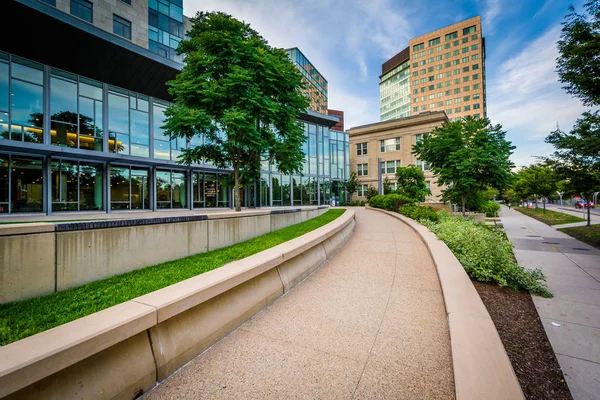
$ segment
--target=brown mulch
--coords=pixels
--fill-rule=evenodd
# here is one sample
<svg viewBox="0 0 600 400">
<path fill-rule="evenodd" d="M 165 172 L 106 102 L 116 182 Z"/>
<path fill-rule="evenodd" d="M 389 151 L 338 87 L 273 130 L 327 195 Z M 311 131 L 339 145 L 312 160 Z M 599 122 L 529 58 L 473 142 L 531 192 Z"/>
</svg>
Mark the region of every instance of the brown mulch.
<svg viewBox="0 0 600 400">
<path fill-rule="evenodd" d="M 547 337 L 532 299 L 529 293 L 500 287 L 494 284 L 489 284 L 473 281 L 474 285 L 490 314 L 503 343 L 521 386 L 526 399 L 572 399 L 571 395 L 557 360 Z"/>
</svg>

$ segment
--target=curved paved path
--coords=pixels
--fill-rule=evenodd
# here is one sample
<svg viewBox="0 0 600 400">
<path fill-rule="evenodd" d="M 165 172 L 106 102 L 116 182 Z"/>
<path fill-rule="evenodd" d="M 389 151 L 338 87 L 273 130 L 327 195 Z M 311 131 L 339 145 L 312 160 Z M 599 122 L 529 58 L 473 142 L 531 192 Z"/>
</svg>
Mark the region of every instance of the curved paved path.
<svg viewBox="0 0 600 400">
<path fill-rule="evenodd" d="M 191 362 L 148 394 L 144 399 L 221 399 L 293 398 L 312 399 L 433 398 L 454 399 L 454 386 L 448 326 L 441 290 L 434 265 L 426 248 L 418 236 L 400 221 L 379 212 L 356 209 L 356 229 L 348 243 L 319 270 L 268 308 Z"/>
</svg>

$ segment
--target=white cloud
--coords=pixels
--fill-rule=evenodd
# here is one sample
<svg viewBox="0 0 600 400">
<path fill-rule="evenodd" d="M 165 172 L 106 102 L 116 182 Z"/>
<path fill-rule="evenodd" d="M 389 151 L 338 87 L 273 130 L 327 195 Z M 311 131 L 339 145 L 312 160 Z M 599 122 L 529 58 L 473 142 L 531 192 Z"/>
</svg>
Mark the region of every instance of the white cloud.
<svg viewBox="0 0 600 400">
<path fill-rule="evenodd" d="M 247 22 L 274 46 L 283 48 L 298 47 L 323 75 L 328 80 L 330 108 L 344 110 L 346 127 L 379 121 L 379 96 L 377 82 L 374 78 L 380 72 L 373 67 L 400 51 L 410 38 L 408 21 L 394 9 L 392 0 L 307 0 L 302 2 L 271 0 L 249 0 L 245 1 L 227 0 L 207 0 L 195 1 L 189 0 L 184 3 L 186 15 L 192 16 L 198 11 L 222 11 Z M 379 55 L 379 60 L 374 60 L 373 54 Z M 366 96 L 357 91 L 368 92 Z"/>
<path fill-rule="evenodd" d="M 483 26 L 492 33 L 494 30 L 495 23 L 496 18 L 500 13 L 501 9 L 500 4 L 500 0 L 487 0 L 486 7 L 483 17 Z"/>
<path fill-rule="evenodd" d="M 546 156 L 554 150 L 542 141 L 559 124 L 562 130 L 569 130 L 584 109 L 580 102 L 566 94 L 562 88 L 557 76 L 555 60 L 558 55 L 556 43 L 560 35 L 560 27 L 554 27 L 529 44 L 513 57 L 507 60 L 497 68 L 494 78 L 488 82 L 488 115 L 494 123 L 501 123 L 508 132 L 507 138 L 518 146 L 512 159 L 517 165 L 528 164 L 536 161 L 532 156 Z"/>
</svg>

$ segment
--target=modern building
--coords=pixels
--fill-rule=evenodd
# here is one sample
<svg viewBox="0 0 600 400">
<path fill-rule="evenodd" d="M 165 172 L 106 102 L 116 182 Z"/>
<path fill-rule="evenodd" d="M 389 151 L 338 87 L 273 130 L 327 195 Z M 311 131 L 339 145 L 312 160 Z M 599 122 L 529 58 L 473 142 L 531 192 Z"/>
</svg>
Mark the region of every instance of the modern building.
<svg viewBox="0 0 600 400">
<path fill-rule="evenodd" d="M 478 118 L 487 116 L 486 101 L 485 53 L 485 40 L 482 34 L 481 18 L 477 16 L 409 40 L 408 46 L 383 64 L 380 79 L 380 120 L 383 121 L 415 115 L 429 111 L 445 111 L 451 120 L 458 120 L 469 115 Z"/>
<path fill-rule="evenodd" d="M 233 206 L 229 172 L 207 164 L 185 166 L 176 162 L 182 148 L 195 145 L 200 137 L 190 141 L 166 138 L 161 128 L 170 99 L 165 83 L 175 77 L 183 66 L 173 50 L 183 37 L 188 20 L 182 14 L 182 0 L 8 0 L 3 3 L 3 15 L 9 23 L 0 24 L 0 34 L 7 39 L 0 43 L 0 213 L 51 213 L 61 211 L 96 211 L 182 209 Z M 245 188 L 243 206 L 264 206 L 326 204 L 331 196 L 343 194 L 341 182 L 349 175 L 348 134 L 331 130 L 339 118 L 308 110 L 301 117 L 306 129 L 305 160 L 303 175 L 285 176 L 266 163 L 259 180 Z M 15 25 L 35 26 L 36 34 L 24 33 L 15 38 Z"/>
<path fill-rule="evenodd" d="M 369 187 L 373 187 L 382 193 L 382 182 L 387 177 L 392 183 L 392 189 L 396 190 L 396 181 L 395 174 L 397 167 L 402 166 L 414 165 L 422 169 L 426 178 L 427 185 L 431 192 L 431 196 L 427 196 L 426 202 L 439 202 L 443 187 L 438 186 L 427 163 L 417 159 L 412 153 L 413 146 L 435 128 L 449 121 L 445 112 L 441 111 L 425 112 L 417 115 L 355 127 L 348 130 L 350 137 L 350 149 L 351 171 L 356 172 L 360 185 L 355 197 L 358 200 L 366 200 L 365 196 Z"/>
<path fill-rule="evenodd" d="M 328 115 L 332 115 L 338 117 L 339 121 L 339 122 L 330 129 L 334 130 L 344 132 L 344 112 L 340 110 L 327 109 L 327 113 Z"/>
<path fill-rule="evenodd" d="M 328 84 L 326 79 L 319 72 L 316 68 L 304 55 L 298 48 L 286 49 L 289 59 L 294 63 L 301 73 L 303 77 L 303 82 L 305 86 L 303 90 L 304 93 L 310 101 L 309 109 L 318 113 L 327 114 L 328 104 Z"/>
</svg>

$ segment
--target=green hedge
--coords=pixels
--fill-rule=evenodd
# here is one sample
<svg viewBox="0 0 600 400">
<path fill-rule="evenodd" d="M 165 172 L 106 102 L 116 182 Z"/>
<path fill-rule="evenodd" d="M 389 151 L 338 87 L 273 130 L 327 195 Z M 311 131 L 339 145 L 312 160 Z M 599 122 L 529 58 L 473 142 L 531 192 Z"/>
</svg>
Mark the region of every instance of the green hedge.
<svg viewBox="0 0 600 400">
<path fill-rule="evenodd" d="M 498 212 L 500 211 L 500 205 L 497 203 L 493 201 L 487 201 L 483 206 L 483 210 L 485 213 L 486 217 L 496 217 Z"/>
<path fill-rule="evenodd" d="M 446 213 L 437 213 L 440 217 L 439 222 L 420 220 L 425 225 L 441 240 L 448 246 L 463 266 L 470 277 L 482 282 L 491 282 L 517 290 L 523 289 L 544 297 L 552 297 L 545 284 L 545 278 L 540 269 L 531 270 L 521 267 L 514 258 L 512 243 L 508 240 L 503 232 L 497 232 L 486 228 L 483 224 L 458 216 L 451 216 Z"/>
<path fill-rule="evenodd" d="M 438 222 L 440 218 L 440 214 L 431 207 L 426 207 L 414 205 L 406 205 L 401 207 L 399 211 L 401 214 L 406 216 L 417 221 L 421 221 L 425 220 L 433 222 Z"/>
<path fill-rule="evenodd" d="M 385 195 L 377 195 L 372 197 L 369 201 L 369 206 L 376 208 L 381 208 L 389 211 L 393 211 L 398 212 L 400 208 L 407 204 L 413 204 L 414 200 L 404 195 L 398 194 L 389 194 Z"/>
</svg>

